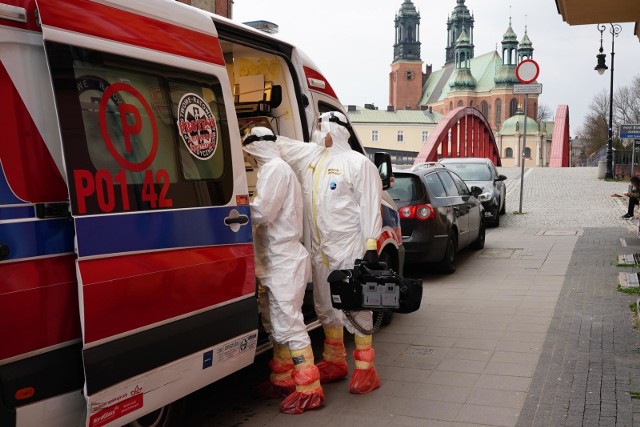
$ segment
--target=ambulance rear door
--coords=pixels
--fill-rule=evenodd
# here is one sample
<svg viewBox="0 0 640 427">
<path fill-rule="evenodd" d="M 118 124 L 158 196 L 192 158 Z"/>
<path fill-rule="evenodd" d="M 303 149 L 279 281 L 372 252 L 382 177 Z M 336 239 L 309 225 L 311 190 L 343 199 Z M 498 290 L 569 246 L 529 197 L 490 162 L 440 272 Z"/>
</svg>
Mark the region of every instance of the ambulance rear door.
<svg viewBox="0 0 640 427">
<path fill-rule="evenodd" d="M 213 22 L 204 12 L 175 2 L 142 0 L 74 1 L 37 0 L 56 103 L 72 212 L 76 233 L 77 270 L 87 405 L 87 425 L 98 426 L 122 425 L 254 362 L 257 333 L 254 264 L 246 179 L 236 116 L 224 60 Z"/>
</svg>

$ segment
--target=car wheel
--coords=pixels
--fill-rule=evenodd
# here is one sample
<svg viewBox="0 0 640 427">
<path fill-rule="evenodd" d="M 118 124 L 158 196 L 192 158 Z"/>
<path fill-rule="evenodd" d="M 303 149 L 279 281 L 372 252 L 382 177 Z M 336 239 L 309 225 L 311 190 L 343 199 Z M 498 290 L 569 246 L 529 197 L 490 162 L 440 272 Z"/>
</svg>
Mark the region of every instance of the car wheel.
<svg viewBox="0 0 640 427">
<path fill-rule="evenodd" d="M 504 215 L 506 212 L 506 198 L 503 202 L 502 208 L 501 208 L 499 213 L 500 215 Z"/>
<path fill-rule="evenodd" d="M 148 414 L 143 416 L 125 426 L 129 427 L 171 427 L 183 425 L 182 420 L 185 409 L 185 400 L 181 399 L 162 407 Z"/>
<path fill-rule="evenodd" d="M 471 248 L 476 250 L 480 250 L 484 248 L 485 242 L 486 228 L 483 220 L 480 225 L 477 239 L 470 245 Z"/>
<path fill-rule="evenodd" d="M 448 237 L 445 254 L 443 259 L 440 263 L 440 270 L 445 273 L 450 274 L 456 271 L 457 245 L 457 237 L 454 231 L 455 230 L 451 230 Z"/>
</svg>

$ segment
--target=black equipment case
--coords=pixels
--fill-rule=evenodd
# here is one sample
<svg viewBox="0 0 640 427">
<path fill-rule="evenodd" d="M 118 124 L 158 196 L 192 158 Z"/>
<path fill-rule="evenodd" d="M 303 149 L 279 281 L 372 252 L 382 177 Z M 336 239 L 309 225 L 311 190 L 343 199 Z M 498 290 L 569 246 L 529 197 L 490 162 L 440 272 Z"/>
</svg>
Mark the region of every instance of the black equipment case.
<svg viewBox="0 0 640 427">
<path fill-rule="evenodd" d="M 419 310 L 422 297 L 422 281 L 415 279 L 404 279 L 387 267 L 386 263 L 380 262 L 369 264 L 362 260 L 356 260 L 356 264 L 353 269 L 333 271 L 328 278 L 330 285 L 333 308 L 351 311 L 370 310 L 391 310 L 398 313 L 410 313 Z"/>
</svg>

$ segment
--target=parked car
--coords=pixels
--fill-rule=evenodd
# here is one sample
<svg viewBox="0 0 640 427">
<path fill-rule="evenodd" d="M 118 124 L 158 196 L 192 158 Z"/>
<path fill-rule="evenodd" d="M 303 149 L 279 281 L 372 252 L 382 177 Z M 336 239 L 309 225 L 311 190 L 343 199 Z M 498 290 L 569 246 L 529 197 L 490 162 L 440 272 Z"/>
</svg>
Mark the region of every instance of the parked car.
<svg viewBox="0 0 640 427">
<path fill-rule="evenodd" d="M 444 158 L 437 161 L 446 167 L 455 171 L 465 182 L 469 187 L 476 186 L 483 190 L 478 199 L 482 202 L 485 212 L 484 214 L 488 224 L 498 227 L 500 223 L 500 216 L 506 213 L 506 188 L 504 182 L 507 178 L 505 175 L 500 175 L 492 161 L 487 158 Z"/>
<path fill-rule="evenodd" d="M 468 246 L 477 249 L 483 249 L 485 240 L 484 208 L 477 198 L 483 191 L 477 187 L 470 189 L 456 173 L 436 163 L 422 163 L 405 170 L 394 170 L 394 186 L 388 190 L 395 202 L 399 212 L 405 252 L 405 264 L 424 263 L 437 263 L 443 272 L 452 273 L 456 270 L 457 252 Z"/>
</svg>

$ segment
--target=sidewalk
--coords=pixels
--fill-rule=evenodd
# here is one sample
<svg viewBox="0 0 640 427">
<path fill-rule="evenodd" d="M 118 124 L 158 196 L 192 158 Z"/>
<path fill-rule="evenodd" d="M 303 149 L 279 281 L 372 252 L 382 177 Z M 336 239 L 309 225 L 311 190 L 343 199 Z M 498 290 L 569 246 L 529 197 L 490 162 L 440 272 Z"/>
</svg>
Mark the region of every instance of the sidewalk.
<svg viewBox="0 0 640 427">
<path fill-rule="evenodd" d="M 192 421 L 193 426 L 444 426 L 629 426 L 640 425 L 640 408 L 629 392 L 640 392 L 640 335 L 634 328 L 629 303 L 635 302 L 635 296 L 617 292 L 618 271 L 635 271 L 616 266 L 617 255 L 640 252 L 640 240 L 636 235 L 637 225 L 619 218 L 626 210 L 626 202 L 609 196 L 626 191 L 627 183 L 597 180 L 595 168 L 543 169 L 529 170 L 524 183 L 523 214 L 517 214 L 520 192 L 519 169 L 501 169 L 508 177 L 507 213 L 498 228 L 489 228 L 484 250 L 460 252 L 458 270 L 452 276 L 429 273 L 420 267 L 408 268 L 405 274 L 424 279 L 423 305 L 417 313 L 395 316 L 392 324 L 375 333 L 376 366 L 382 379 L 382 388 L 364 396 L 349 395 L 346 380 L 325 385 L 326 404 L 320 409 L 292 417 L 278 413 L 278 401 L 256 401 L 249 396 L 252 383 L 264 379 L 265 369 L 257 366 L 250 372 L 221 383 L 218 390 L 211 390 L 216 399 L 207 398 L 208 417 Z M 354 340 L 346 335 L 350 355 Z"/>
</svg>

